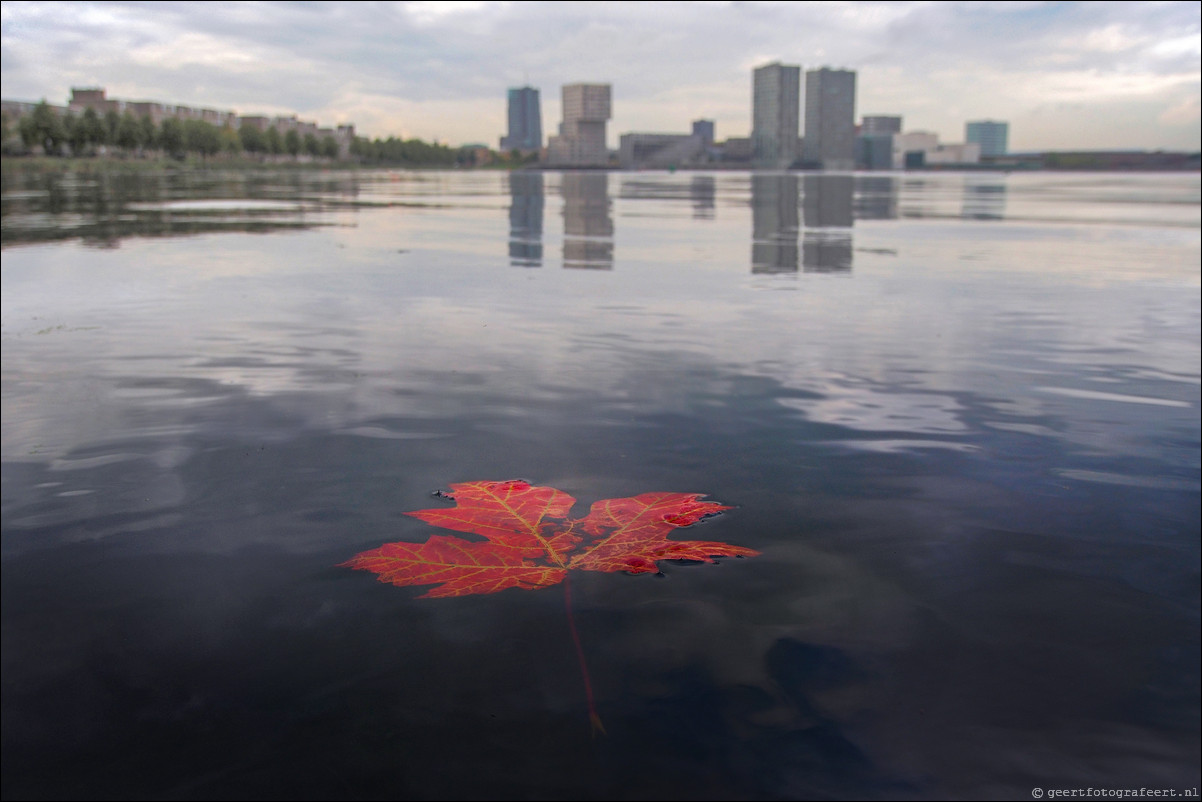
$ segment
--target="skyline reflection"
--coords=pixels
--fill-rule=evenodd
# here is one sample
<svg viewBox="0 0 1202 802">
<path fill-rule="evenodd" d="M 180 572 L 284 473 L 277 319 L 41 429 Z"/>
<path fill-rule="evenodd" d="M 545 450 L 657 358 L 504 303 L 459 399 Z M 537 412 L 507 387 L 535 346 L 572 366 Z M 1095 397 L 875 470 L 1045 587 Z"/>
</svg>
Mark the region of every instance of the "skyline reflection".
<svg viewBox="0 0 1202 802">
<path fill-rule="evenodd" d="M 853 253 L 852 237 L 854 184 L 852 176 L 843 174 L 806 174 L 802 182 L 803 194 L 804 229 L 802 249 L 802 259 L 805 272 L 848 272 L 852 269 Z"/>
<path fill-rule="evenodd" d="M 564 239 L 563 244 L 563 267 L 570 268 L 612 270 L 614 259 L 614 225 L 608 188 L 608 174 L 604 172 L 566 172 L 561 175 L 560 189 L 563 200 Z"/>
<path fill-rule="evenodd" d="M 965 182 L 962 204 L 961 216 L 968 219 L 985 220 L 1001 220 L 1004 216 L 1006 205 L 1006 185 L 1000 181 L 982 181 L 976 180 Z"/>
<path fill-rule="evenodd" d="M 511 266 L 541 267 L 543 256 L 542 240 L 545 199 L 543 174 L 536 171 L 513 171 L 507 175 L 511 202 L 509 210 L 510 230 L 508 248 Z"/>
<path fill-rule="evenodd" d="M 761 274 L 798 272 L 799 186 L 798 176 L 791 174 L 752 174 L 751 179 L 752 232 L 751 272 Z"/>
</svg>

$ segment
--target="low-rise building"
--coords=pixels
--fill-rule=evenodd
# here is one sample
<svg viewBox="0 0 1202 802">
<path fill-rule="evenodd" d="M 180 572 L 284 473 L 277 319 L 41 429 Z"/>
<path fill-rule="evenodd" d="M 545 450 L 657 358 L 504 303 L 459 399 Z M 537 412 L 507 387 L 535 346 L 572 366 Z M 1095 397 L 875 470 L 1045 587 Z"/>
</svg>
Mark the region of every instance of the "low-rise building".
<svg viewBox="0 0 1202 802">
<path fill-rule="evenodd" d="M 700 164 L 705 162 L 707 154 L 706 144 L 701 135 L 688 134 L 627 133 L 620 136 L 619 162 L 622 169 L 663 168 Z"/>
<path fill-rule="evenodd" d="M 935 150 L 938 146 L 938 137 L 934 132 L 914 131 L 897 134 L 892 137 L 893 145 L 892 167 L 896 169 L 913 168 L 919 168 L 925 165 L 926 152 Z"/>
<path fill-rule="evenodd" d="M 930 165 L 975 164 L 979 163 L 981 151 L 979 143 L 955 143 L 953 144 L 939 144 L 932 150 L 927 151 L 925 155 L 925 164 Z"/>
</svg>

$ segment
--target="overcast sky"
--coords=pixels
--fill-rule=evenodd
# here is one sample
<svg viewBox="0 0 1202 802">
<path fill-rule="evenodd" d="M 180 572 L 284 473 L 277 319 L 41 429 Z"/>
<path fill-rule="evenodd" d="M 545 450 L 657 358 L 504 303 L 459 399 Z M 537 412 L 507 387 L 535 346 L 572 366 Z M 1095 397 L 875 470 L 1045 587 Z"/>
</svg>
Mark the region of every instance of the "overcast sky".
<svg viewBox="0 0 1202 802">
<path fill-rule="evenodd" d="M 2 97 L 65 104 L 72 86 L 104 86 L 111 98 L 160 101 L 233 110 L 241 114 L 295 114 L 323 125 L 352 122 L 360 135 L 417 137 L 456 145 L 478 141 L 496 148 L 506 126 L 505 89 L 528 84 L 541 90 L 544 134 L 554 133 L 560 118 L 560 86 L 571 82 L 611 83 L 614 97 L 609 143 L 625 132 L 686 132 L 695 118 L 715 119 L 717 139 L 750 134 L 752 68 L 775 59 L 809 69 L 827 65 L 857 71 L 856 114 L 902 114 L 905 130 L 935 131 L 943 142 L 962 142 L 967 120 L 994 119 L 1010 122 L 1010 150 L 1097 148 L 1199 149 L 1202 82 L 1200 3 L 1180 2 L 408 2 L 2 3 Z"/>
</svg>

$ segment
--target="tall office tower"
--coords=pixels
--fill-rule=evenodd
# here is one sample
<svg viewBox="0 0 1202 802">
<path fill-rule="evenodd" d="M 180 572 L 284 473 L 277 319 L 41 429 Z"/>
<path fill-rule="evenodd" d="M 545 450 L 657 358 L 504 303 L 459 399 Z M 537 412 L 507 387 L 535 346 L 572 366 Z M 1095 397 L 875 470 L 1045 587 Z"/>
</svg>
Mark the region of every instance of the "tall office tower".
<svg viewBox="0 0 1202 802">
<path fill-rule="evenodd" d="M 1005 155 L 1008 150 L 1008 123 L 989 120 L 975 121 L 966 123 L 965 143 L 975 143 L 980 145 L 980 155 L 984 157 Z"/>
<path fill-rule="evenodd" d="M 855 165 L 855 93 L 856 75 L 854 71 L 824 68 L 806 72 L 805 128 L 803 161 L 808 165 L 825 170 L 853 170 Z"/>
<path fill-rule="evenodd" d="M 522 151 L 539 150 L 542 146 L 542 132 L 539 90 L 528 86 L 508 89 L 508 135 L 500 138 L 500 148 L 505 151 L 517 150 Z"/>
<path fill-rule="evenodd" d="M 562 166 L 605 166 L 608 161 L 608 150 L 606 144 L 606 122 L 611 116 L 611 86 L 607 84 L 580 84 L 563 85 L 562 90 L 563 122 L 559 125 L 559 135 L 550 137 L 548 147 L 550 163 Z"/>
<path fill-rule="evenodd" d="M 902 132 L 902 117 L 895 115 L 866 115 L 862 119 L 860 135 L 895 134 Z"/>
<path fill-rule="evenodd" d="M 703 144 L 707 146 L 714 144 L 715 128 L 715 124 L 713 120 L 701 119 L 692 121 L 692 135 L 700 137 Z"/>
<path fill-rule="evenodd" d="M 753 71 L 752 156 L 754 164 L 767 167 L 786 168 L 797 158 L 797 144 L 799 128 L 800 66 L 774 62 L 757 68 Z"/>
</svg>

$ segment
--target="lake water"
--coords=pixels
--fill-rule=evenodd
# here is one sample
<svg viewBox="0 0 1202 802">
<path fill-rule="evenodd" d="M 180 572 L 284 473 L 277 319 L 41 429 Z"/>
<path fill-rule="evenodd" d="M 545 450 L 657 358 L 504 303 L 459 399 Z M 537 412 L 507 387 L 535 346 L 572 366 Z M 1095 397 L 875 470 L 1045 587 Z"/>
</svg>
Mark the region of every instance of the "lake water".
<svg viewBox="0 0 1202 802">
<path fill-rule="evenodd" d="M 1033 788 L 1198 790 L 1200 742 L 1200 184 L 1199 175 L 368 172 L 208 173 L 3 177 L 3 795 L 5 799 L 457 799 L 704 800 L 1032 798 Z M 421 541 L 440 531 L 403 513 L 453 504 L 431 494 L 456 483 L 515 478 L 571 493 L 581 514 L 595 501 L 658 491 L 701 493 L 734 509 L 675 535 L 752 547 L 759 557 L 661 565 L 663 576 L 573 571 L 570 609 L 560 587 L 432 599 L 338 565 L 389 541 Z M 605 735 L 594 734 L 567 611 L 576 625 Z"/>
</svg>

